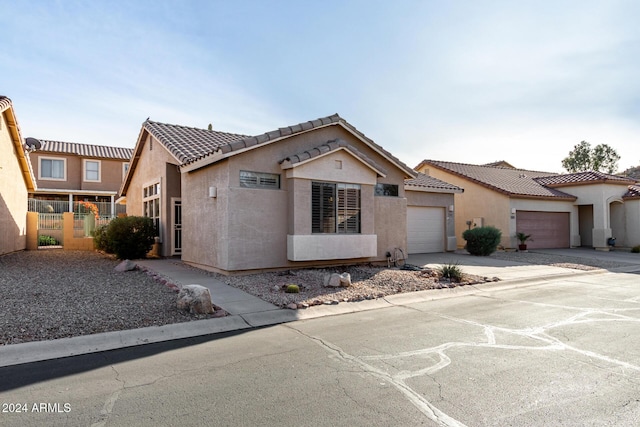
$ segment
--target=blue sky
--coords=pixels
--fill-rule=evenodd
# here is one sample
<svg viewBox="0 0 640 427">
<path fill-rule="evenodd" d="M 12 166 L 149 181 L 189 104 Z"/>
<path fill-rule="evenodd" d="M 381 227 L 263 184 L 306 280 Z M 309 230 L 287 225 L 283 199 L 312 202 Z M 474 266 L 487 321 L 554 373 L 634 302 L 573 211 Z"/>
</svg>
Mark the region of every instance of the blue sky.
<svg viewBox="0 0 640 427">
<path fill-rule="evenodd" d="M 205 128 L 210 122 L 216 130 L 253 135 L 337 113 L 413 168 L 424 159 L 477 163 L 505 160 L 520 168 L 562 172 L 561 161 L 581 140 L 611 145 L 621 155 L 620 170 L 640 164 L 640 1 L 408 1 L 241 1 L 119 1 L 42 1 L 0 0 L 4 36 L 0 50 L 0 94 L 11 97 L 24 136 L 81 143 L 134 147 L 142 122 L 148 117 L 156 121 Z"/>
</svg>

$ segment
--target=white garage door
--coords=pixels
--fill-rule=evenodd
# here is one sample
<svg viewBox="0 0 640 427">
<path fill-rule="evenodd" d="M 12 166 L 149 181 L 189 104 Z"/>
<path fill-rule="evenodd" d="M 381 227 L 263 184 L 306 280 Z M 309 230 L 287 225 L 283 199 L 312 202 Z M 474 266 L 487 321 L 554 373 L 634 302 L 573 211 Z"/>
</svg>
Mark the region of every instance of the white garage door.
<svg viewBox="0 0 640 427">
<path fill-rule="evenodd" d="M 444 208 L 425 207 L 413 207 L 409 206 L 407 209 L 407 241 L 409 254 L 426 253 L 443 252 L 445 239 L 445 212 Z"/>
</svg>

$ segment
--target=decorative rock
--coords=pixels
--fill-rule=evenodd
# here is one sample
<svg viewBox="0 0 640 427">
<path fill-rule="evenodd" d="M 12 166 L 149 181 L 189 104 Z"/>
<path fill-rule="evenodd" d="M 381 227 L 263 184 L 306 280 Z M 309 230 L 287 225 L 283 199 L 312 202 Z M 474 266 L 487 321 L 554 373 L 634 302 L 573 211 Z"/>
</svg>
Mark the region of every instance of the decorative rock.
<svg viewBox="0 0 640 427">
<path fill-rule="evenodd" d="M 132 271 L 136 268 L 137 264 L 129 260 L 123 260 L 122 262 L 117 265 L 114 269 L 115 271 L 120 272 Z"/>
<path fill-rule="evenodd" d="M 288 310 L 289 309 L 296 310 L 298 307 L 299 306 L 295 303 L 291 303 L 287 305 Z"/>
<path fill-rule="evenodd" d="M 195 284 L 183 286 L 178 295 L 177 302 L 177 308 L 183 310 L 187 310 L 195 314 L 214 314 L 214 309 L 211 300 L 211 296 L 209 290 L 205 287 Z"/>
<path fill-rule="evenodd" d="M 340 286 L 344 287 L 348 287 L 352 285 L 351 281 L 351 277 L 350 274 L 345 272 L 339 276 L 340 278 Z"/>
<path fill-rule="evenodd" d="M 338 273 L 334 273 L 330 275 L 325 275 L 324 280 L 324 286 L 327 287 L 340 287 L 341 285 L 341 275 L 337 274 Z"/>
</svg>

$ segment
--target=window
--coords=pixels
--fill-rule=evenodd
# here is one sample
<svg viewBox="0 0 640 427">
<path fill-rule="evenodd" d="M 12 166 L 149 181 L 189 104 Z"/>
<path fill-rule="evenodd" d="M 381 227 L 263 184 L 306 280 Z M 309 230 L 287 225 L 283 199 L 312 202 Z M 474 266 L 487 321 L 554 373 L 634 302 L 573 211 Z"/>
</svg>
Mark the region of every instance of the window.
<svg viewBox="0 0 640 427">
<path fill-rule="evenodd" d="M 354 184 L 342 184 L 319 182 L 312 182 L 312 233 L 360 233 L 360 185 Z"/>
<path fill-rule="evenodd" d="M 100 169 L 100 165 L 101 165 L 99 160 L 84 160 L 84 181 L 89 181 L 98 182 L 101 180 Z"/>
<path fill-rule="evenodd" d="M 278 174 L 265 173 L 245 171 L 240 171 L 240 186 L 248 188 L 259 188 L 280 189 L 280 175 Z"/>
<path fill-rule="evenodd" d="M 143 188 L 143 216 L 152 218 L 156 231 L 156 236 L 160 237 L 160 183 L 156 183 Z"/>
<path fill-rule="evenodd" d="M 129 164 L 130 163 L 126 162 L 122 164 L 123 170 L 123 179 L 124 181 L 124 177 L 125 178 L 129 168 Z"/>
<path fill-rule="evenodd" d="M 41 179 L 64 180 L 66 179 L 66 159 L 60 159 L 48 158 L 40 157 L 40 165 L 39 174 Z"/>
<path fill-rule="evenodd" d="M 375 196 L 383 196 L 398 197 L 399 193 L 398 192 L 398 185 L 392 184 L 388 184 L 378 183 L 375 187 Z"/>
</svg>

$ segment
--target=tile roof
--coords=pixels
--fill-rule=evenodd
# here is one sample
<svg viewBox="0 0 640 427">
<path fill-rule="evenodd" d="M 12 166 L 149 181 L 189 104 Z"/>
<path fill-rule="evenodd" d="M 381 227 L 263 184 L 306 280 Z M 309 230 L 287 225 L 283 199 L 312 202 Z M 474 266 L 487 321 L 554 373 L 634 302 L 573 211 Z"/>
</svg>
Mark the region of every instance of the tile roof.
<svg viewBox="0 0 640 427">
<path fill-rule="evenodd" d="M 575 196 L 560 191 L 552 188 L 548 188 L 537 182 L 534 178 L 554 176 L 558 174 L 494 166 L 477 165 L 431 160 L 424 160 L 416 169 L 422 168 L 422 166 L 433 167 L 440 169 L 504 194 L 515 197 L 575 200 Z"/>
<path fill-rule="evenodd" d="M 190 163 L 211 154 L 225 146 L 248 137 L 245 135 L 236 134 L 163 123 L 155 122 L 147 120 L 142 126 L 168 149 L 178 160 L 184 164 Z"/>
<path fill-rule="evenodd" d="M 242 135 L 159 123 L 147 120 L 142 127 L 160 141 L 183 165 L 187 165 L 217 153 L 225 154 L 277 140 L 314 129 L 331 125 L 341 124 L 370 146 L 399 167 L 409 176 L 415 176 L 416 172 L 348 123 L 337 114 L 278 129 L 255 136 Z"/>
<path fill-rule="evenodd" d="M 440 180 L 430 176 L 422 173 L 418 173 L 417 177 L 412 179 L 406 179 L 404 182 L 405 186 L 412 187 L 417 187 L 427 189 L 449 190 L 452 192 L 463 192 L 464 190 L 459 187 Z"/>
<path fill-rule="evenodd" d="M 556 175 L 544 177 L 534 178 L 539 183 L 547 187 L 559 187 L 563 186 L 584 184 L 603 183 L 617 183 L 629 185 L 631 183 L 635 183 L 635 180 L 628 178 L 604 173 L 596 171 L 588 171 L 582 172 Z"/>
<path fill-rule="evenodd" d="M 43 152 L 79 155 L 77 156 L 110 159 L 116 159 L 129 160 L 133 153 L 133 149 L 120 147 L 115 147 L 66 142 L 44 140 L 40 140 L 42 143 L 42 147 L 37 151 Z"/>
<path fill-rule="evenodd" d="M 1 95 L 0 96 L 0 112 L 2 112 L 12 106 L 12 102 L 8 97 Z"/>
<path fill-rule="evenodd" d="M 288 157 L 280 161 L 281 164 L 288 163 L 292 165 L 309 160 L 316 157 L 344 148 L 348 150 L 365 163 L 377 171 L 386 176 L 387 171 L 373 160 L 357 149 L 357 148 L 343 140 L 338 138 L 338 139 L 331 140 L 326 143 L 312 149 Z"/>
<path fill-rule="evenodd" d="M 623 196 L 624 199 L 640 199 L 640 185 L 629 185 L 628 190 Z"/>
</svg>

